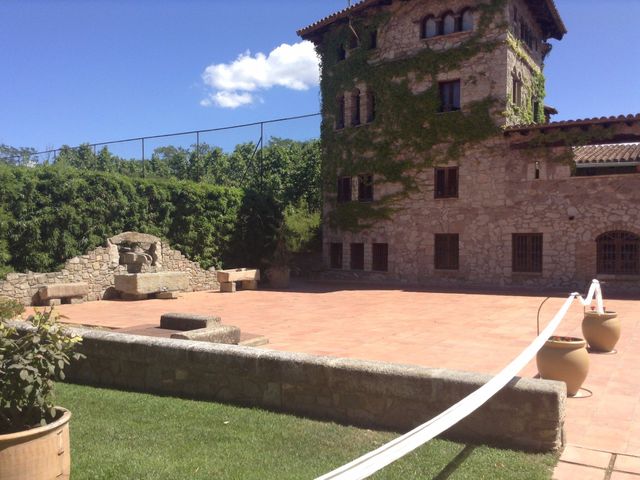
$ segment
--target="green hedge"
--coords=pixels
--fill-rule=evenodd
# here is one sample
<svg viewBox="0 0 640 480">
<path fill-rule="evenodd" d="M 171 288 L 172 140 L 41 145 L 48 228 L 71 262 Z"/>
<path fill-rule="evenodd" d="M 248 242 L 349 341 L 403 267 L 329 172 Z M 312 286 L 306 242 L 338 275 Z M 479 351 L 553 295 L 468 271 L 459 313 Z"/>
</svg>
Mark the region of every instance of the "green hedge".
<svg viewBox="0 0 640 480">
<path fill-rule="evenodd" d="M 125 231 L 145 232 L 167 239 L 171 245 L 205 268 L 216 266 L 257 265 L 271 252 L 276 228 L 281 219 L 281 211 L 274 200 L 254 192 L 187 181 L 137 179 L 110 173 L 102 173 L 59 166 L 23 167 L 0 166 L 0 275 L 10 269 L 17 271 L 53 271 L 71 257 L 82 254 L 104 243 L 106 238 Z"/>
</svg>

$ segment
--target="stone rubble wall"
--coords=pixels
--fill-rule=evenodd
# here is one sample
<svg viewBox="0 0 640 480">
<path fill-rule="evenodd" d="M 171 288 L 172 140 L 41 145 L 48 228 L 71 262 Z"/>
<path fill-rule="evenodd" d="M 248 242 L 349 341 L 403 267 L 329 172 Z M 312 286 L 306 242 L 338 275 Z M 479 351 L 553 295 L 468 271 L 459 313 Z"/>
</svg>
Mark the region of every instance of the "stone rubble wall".
<svg viewBox="0 0 640 480">
<path fill-rule="evenodd" d="M 68 260 L 60 271 L 48 273 L 39 273 L 33 272 L 8 274 L 5 281 L 0 281 L 0 296 L 14 299 L 26 305 L 33 305 L 38 303 L 38 290 L 40 286 L 59 283 L 69 283 L 86 282 L 89 286 L 89 292 L 84 300 L 91 301 L 106 299 L 117 298 L 117 294 L 114 290 L 114 274 L 127 274 L 127 267 L 119 264 L 119 253 L 116 245 L 111 244 L 105 247 L 99 247 L 85 254 Z M 162 241 L 162 258 L 161 265 L 156 267 L 146 267 L 143 272 L 148 273 L 163 271 L 184 272 L 188 274 L 190 291 L 219 290 L 215 269 L 204 270 L 198 264 L 187 259 L 181 252 L 171 249 L 168 243 Z"/>
<path fill-rule="evenodd" d="M 85 384 L 150 392 L 246 405 L 361 426 L 406 431 L 437 415 L 488 381 L 488 375 L 385 363 L 336 358 L 181 340 L 136 336 L 83 328 L 70 330 L 84 338 L 79 350 L 86 358 L 71 364 L 65 371 L 68 381 Z M 566 388 L 562 382 L 520 378 L 512 382 L 476 412 L 449 430 L 445 436 L 465 442 L 498 444 L 514 448 L 538 451 L 555 451 L 562 447 L 562 432 L 565 416 Z"/>
<path fill-rule="evenodd" d="M 397 211 L 391 219 L 377 222 L 372 228 L 356 233 L 336 231 L 324 226 L 324 264 L 329 267 L 329 249 L 332 242 L 343 243 L 343 271 L 332 271 L 341 275 L 350 269 L 349 243 L 365 243 L 365 271 L 356 274 L 371 279 L 378 277 L 405 283 L 429 285 L 447 285 L 548 287 L 582 291 L 594 277 L 607 282 L 606 290 L 615 291 L 638 291 L 640 277 L 629 275 L 597 275 L 597 255 L 596 238 L 605 232 L 618 230 L 628 231 L 640 236 L 640 208 L 638 210 L 640 174 L 581 177 L 572 177 L 569 165 L 553 158 L 553 151 L 541 154 L 526 149 L 514 150 L 503 137 L 496 138 L 467 148 L 458 161 L 451 161 L 449 165 L 459 167 L 459 198 L 434 199 L 434 171 L 431 167 L 415 174 L 420 190 L 399 201 Z M 543 233 L 543 271 L 539 273 L 516 273 L 512 271 L 512 237 L 514 233 Z M 459 234 L 459 271 L 436 270 L 434 266 L 435 234 Z M 371 272 L 371 243 L 389 243 L 389 271 L 383 274 Z M 376 184 L 375 199 L 394 191 L 395 185 Z M 540 169 L 540 179 L 534 178 L 536 161 Z"/>
</svg>

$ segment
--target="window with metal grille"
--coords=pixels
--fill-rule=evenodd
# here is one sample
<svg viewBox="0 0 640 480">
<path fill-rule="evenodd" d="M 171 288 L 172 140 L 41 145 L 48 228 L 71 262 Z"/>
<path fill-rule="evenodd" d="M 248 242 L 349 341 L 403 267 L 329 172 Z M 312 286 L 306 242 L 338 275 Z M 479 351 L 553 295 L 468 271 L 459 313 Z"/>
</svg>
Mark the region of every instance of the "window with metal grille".
<svg viewBox="0 0 640 480">
<path fill-rule="evenodd" d="M 459 234 L 435 234 L 435 241 L 434 264 L 435 268 L 439 270 L 459 270 Z"/>
<path fill-rule="evenodd" d="M 439 83 L 440 99 L 440 112 L 446 112 L 457 111 L 461 109 L 461 98 L 460 79 L 455 81 L 443 82 Z"/>
<path fill-rule="evenodd" d="M 388 271 L 388 243 L 372 243 L 372 271 Z"/>
<path fill-rule="evenodd" d="M 640 237 L 632 233 L 623 231 L 611 231 L 600 236 L 596 239 L 597 245 L 597 274 L 605 274 L 640 275 Z"/>
<path fill-rule="evenodd" d="M 342 243 L 330 243 L 330 268 L 337 269 L 342 269 L 343 263 L 343 247 Z"/>
<path fill-rule="evenodd" d="M 361 202 L 369 202 L 373 201 L 373 176 L 370 174 L 358 175 L 358 200 Z"/>
<path fill-rule="evenodd" d="M 435 180 L 434 197 L 437 198 L 458 198 L 458 167 L 447 167 L 445 168 L 435 168 L 434 171 Z"/>
<path fill-rule="evenodd" d="M 364 270 L 364 243 L 351 243 L 350 248 L 351 258 L 350 262 L 350 266 L 352 270 Z"/>
<path fill-rule="evenodd" d="M 352 200 L 352 181 L 351 177 L 342 177 L 338 179 L 337 192 L 337 201 L 340 203 L 348 202 Z"/>
<path fill-rule="evenodd" d="M 512 234 L 512 271 L 524 273 L 530 272 L 535 273 L 541 273 L 543 264 L 542 258 L 543 246 L 543 234 L 534 233 L 532 234 Z"/>
</svg>

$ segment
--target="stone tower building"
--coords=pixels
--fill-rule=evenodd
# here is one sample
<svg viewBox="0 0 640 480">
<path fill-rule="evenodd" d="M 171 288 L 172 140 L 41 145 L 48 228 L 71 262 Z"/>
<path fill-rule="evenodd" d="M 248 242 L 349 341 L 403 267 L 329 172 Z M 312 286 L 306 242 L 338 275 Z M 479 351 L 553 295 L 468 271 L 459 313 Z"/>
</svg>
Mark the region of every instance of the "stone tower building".
<svg viewBox="0 0 640 480">
<path fill-rule="evenodd" d="M 640 212 L 636 206 L 640 197 L 640 147 L 631 143 L 640 139 L 640 116 L 548 123 L 553 109 L 545 106 L 544 60 L 551 48 L 550 39 L 561 40 L 567 31 L 552 0 L 364 0 L 298 31 L 303 38 L 314 42 L 322 63 L 324 215 L 325 262 L 335 275 L 363 279 L 380 279 L 427 284 L 525 285 L 581 287 L 594 276 L 605 277 L 621 288 L 635 288 L 640 278 Z"/>
</svg>

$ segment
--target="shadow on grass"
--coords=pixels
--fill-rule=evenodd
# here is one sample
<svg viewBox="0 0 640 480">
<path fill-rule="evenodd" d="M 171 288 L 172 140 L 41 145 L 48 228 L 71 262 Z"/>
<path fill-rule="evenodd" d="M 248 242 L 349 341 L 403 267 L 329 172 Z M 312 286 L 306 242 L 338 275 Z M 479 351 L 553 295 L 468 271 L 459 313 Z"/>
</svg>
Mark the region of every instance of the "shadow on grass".
<svg viewBox="0 0 640 480">
<path fill-rule="evenodd" d="M 464 449 L 459 452 L 445 467 L 440 473 L 433 478 L 433 480 L 445 480 L 449 479 L 451 475 L 455 473 L 456 471 L 473 452 L 476 448 L 475 446 L 467 445 Z"/>
</svg>

